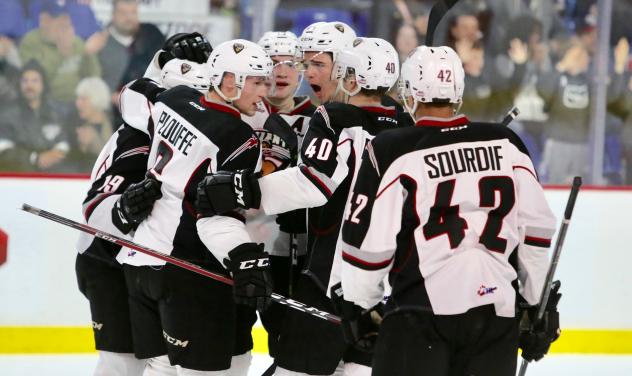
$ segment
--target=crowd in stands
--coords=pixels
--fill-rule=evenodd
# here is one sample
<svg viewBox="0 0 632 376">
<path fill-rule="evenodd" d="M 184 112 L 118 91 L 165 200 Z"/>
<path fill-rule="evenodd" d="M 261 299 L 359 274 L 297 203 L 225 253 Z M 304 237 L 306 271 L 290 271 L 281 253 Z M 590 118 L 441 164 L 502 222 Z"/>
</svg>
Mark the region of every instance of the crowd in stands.
<svg viewBox="0 0 632 376">
<path fill-rule="evenodd" d="M 162 46 L 165 37 L 155 25 L 139 21 L 137 0 L 113 0 L 111 22 L 104 26 L 97 22 L 89 0 L 3 0 L 0 4 L 0 171 L 88 172 L 102 146 L 121 121 L 116 104 L 119 90 L 126 83 L 141 76 L 155 51 Z M 510 126 L 522 137 L 538 167 L 541 181 L 550 184 L 567 184 L 574 175 L 588 176 L 591 162 L 590 128 L 597 41 L 597 0 L 461 0 L 435 33 L 435 44 L 447 44 L 457 51 L 464 63 L 466 82 L 462 112 L 479 121 L 499 121 L 513 105 L 520 109 L 520 115 Z M 632 38 L 632 0 L 614 1 L 610 49 L 604 165 L 604 183 L 632 185 L 632 86 L 629 42 Z M 389 36 L 403 59 L 416 46 L 424 43 L 429 11 L 435 0 L 391 0 L 392 17 L 382 17 L 392 25 Z M 237 11 L 246 1 L 212 1 L 210 7 Z M 302 1 L 305 5 L 320 6 L 322 2 Z M 299 2 L 293 2 L 292 11 L 299 8 Z M 278 13 L 286 2 L 280 0 Z M 349 21 L 361 19 L 350 14 Z M 340 16 L 340 8 L 331 13 Z"/>
</svg>

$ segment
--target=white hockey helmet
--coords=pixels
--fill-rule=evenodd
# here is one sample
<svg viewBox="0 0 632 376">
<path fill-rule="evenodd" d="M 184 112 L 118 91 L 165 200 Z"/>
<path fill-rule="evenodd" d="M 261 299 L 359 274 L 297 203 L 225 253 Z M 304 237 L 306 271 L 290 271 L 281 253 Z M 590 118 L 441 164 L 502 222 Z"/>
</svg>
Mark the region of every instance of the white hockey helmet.
<svg viewBox="0 0 632 376">
<path fill-rule="evenodd" d="M 296 35 L 289 31 L 269 31 L 264 34 L 257 44 L 262 47 L 270 56 L 291 56 L 296 57 L 300 56 L 300 51 L 298 45 L 298 39 Z"/>
<path fill-rule="evenodd" d="M 309 52 L 328 52 L 332 53 L 333 61 L 336 61 L 340 52 L 346 47 L 351 45 L 356 38 L 356 33 L 350 26 L 342 22 L 335 21 L 333 22 L 317 22 L 305 28 L 299 39 L 299 47 L 302 53 Z"/>
<path fill-rule="evenodd" d="M 351 46 L 344 49 L 339 54 L 334 66 L 334 76 L 339 82 L 339 88 L 348 95 L 352 96 L 357 94 L 362 88 L 370 90 L 374 90 L 380 88 L 385 88 L 390 89 L 397 81 L 399 77 L 399 59 L 398 54 L 394 47 L 384 39 L 376 38 L 356 38 L 353 42 Z M 358 87 L 354 92 L 350 92 L 345 89 L 342 82 L 347 73 L 354 73 Z"/>
<path fill-rule="evenodd" d="M 211 84 L 216 92 L 225 100 L 229 102 L 239 99 L 247 77 L 270 77 L 272 70 L 272 61 L 269 56 L 262 47 L 255 43 L 244 39 L 238 39 L 225 42 L 214 48 L 207 62 L 210 68 L 211 76 Z M 232 98 L 228 98 L 221 92 L 220 87 L 223 78 L 226 73 L 231 73 L 235 75 L 235 84 L 238 90 L 236 96 Z"/>
<path fill-rule="evenodd" d="M 404 100 L 407 109 L 413 116 L 418 103 L 444 103 L 461 104 L 464 88 L 464 71 L 461 60 L 453 49 L 446 46 L 436 47 L 420 46 L 411 52 L 406 60 L 402 65 L 400 83 L 400 95 L 405 99 L 411 95 L 415 102 L 413 107 L 409 109 L 408 102 Z"/>
<path fill-rule="evenodd" d="M 211 75 L 207 65 L 180 59 L 172 59 L 165 64 L 161 71 L 161 85 L 167 89 L 180 85 L 184 85 L 195 89 L 205 94 L 210 89 Z"/>
</svg>

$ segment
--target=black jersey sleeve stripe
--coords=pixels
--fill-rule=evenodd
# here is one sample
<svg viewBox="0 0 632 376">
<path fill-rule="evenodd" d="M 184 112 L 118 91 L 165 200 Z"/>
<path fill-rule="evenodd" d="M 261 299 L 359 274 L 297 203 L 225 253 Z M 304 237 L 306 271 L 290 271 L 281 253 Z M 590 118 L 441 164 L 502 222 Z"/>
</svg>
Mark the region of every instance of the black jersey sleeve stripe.
<svg viewBox="0 0 632 376">
<path fill-rule="evenodd" d="M 342 253 L 342 257 L 344 261 L 356 267 L 364 270 L 373 271 L 382 269 L 387 267 L 392 263 L 392 258 L 378 262 L 370 262 L 363 260 L 343 251 Z"/>
<path fill-rule="evenodd" d="M 311 171 L 309 167 L 304 165 L 300 165 L 299 168 L 300 170 L 315 187 L 328 199 L 332 196 L 333 192 L 327 184 L 313 172 Z"/>
</svg>

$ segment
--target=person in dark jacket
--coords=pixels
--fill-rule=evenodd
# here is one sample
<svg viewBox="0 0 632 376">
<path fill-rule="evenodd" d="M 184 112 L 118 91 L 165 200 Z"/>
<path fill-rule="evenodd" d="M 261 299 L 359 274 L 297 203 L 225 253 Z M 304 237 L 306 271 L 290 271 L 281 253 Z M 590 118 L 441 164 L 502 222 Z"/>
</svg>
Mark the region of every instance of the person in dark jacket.
<svg viewBox="0 0 632 376">
<path fill-rule="evenodd" d="M 20 74 L 20 91 L 19 98 L 10 106 L 0 114 L 0 170 L 9 171 L 57 171 L 61 167 L 69 149 L 69 144 L 65 130 L 60 123 L 57 114 L 47 98 L 47 85 L 44 70 L 40 64 L 33 60 L 25 64 Z"/>
</svg>

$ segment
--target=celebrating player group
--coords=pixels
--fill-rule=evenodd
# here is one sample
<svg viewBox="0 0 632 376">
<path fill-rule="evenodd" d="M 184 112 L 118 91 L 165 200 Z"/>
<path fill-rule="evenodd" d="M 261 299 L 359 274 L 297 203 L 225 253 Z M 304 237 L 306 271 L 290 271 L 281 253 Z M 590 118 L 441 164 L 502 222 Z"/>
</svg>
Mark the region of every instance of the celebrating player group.
<svg viewBox="0 0 632 376">
<path fill-rule="evenodd" d="M 269 355 L 275 360 L 267 375 L 515 376 L 519 348 L 525 360 L 540 360 L 560 334 L 557 308 L 559 284 L 555 284 L 540 321 L 535 318 L 549 265 L 548 252 L 556 225 L 528 153 L 518 136 L 502 124 L 480 123 L 459 113 L 464 87 L 464 71 L 458 55 L 449 47 L 419 46 L 401 63 L 393 46 L 382 38 L 358 37 L 350 26 L 341 22 L 318 22 L 307 27 L 299 37 L 288 31 L 268 32 L 256 43 L 238 38 L 213 47 L 199 32 L 172 35 L 154 57 L 143 76 L 125 86 L 119 97 L 123 123 L 102 151 L 91 173 L 91 187 L 84 200 L 83 213 L 87 224 L 226 277 L 232 285 L 202 276 L 140 252 L 85 235 L 80 239 L 76 267 L 79 289 L 89 299 L 99 360 L 94 375 L 248 375 L 253 345 L 251 330 L 258 314 L 268 334 Z M 340 317 L 341 322 L 326 321 L 271 300 L 274 293 Z M 318 108 L 306 97 L 295 96 L 305 82 L 319 101 Z M 401 101 L 390 97 L 395 88 Z"/>
</svg>

